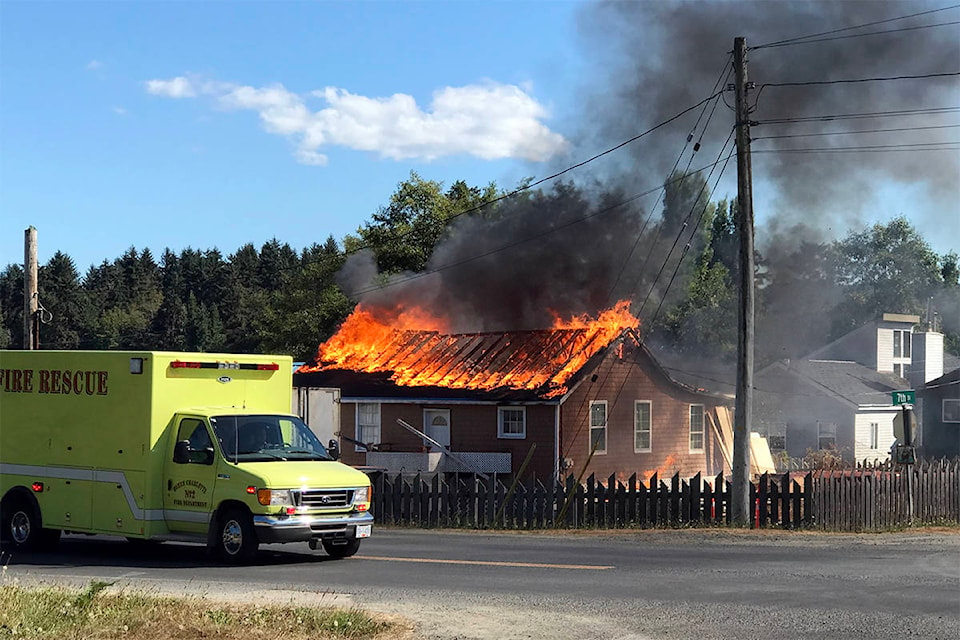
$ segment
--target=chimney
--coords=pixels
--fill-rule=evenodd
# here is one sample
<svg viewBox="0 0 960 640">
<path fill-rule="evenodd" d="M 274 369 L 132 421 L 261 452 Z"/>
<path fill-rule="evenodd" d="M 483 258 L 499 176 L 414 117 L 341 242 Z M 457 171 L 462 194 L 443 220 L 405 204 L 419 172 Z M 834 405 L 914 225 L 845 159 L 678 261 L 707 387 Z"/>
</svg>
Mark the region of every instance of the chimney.
<svg viewBox="0 0 960 640">
<path fill-rule="evenodd" d="M 940 332 L 928 329 L 928 330 L 912 334 L 911 363 L 909 377 L 911 385 L 915 389 L 921 387 L 930 381 L 943 375 L 944 336 Z"/>
</svg>

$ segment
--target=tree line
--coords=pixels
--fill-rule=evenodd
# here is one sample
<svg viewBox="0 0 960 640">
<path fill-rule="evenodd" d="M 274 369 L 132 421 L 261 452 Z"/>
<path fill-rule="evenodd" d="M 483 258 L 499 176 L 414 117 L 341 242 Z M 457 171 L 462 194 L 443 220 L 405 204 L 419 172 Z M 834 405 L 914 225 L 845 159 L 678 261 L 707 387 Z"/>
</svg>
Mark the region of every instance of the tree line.
<svg viewBox="0 0 960 640">
<path fill-rule="evenodd" d="M 542 271 L 567 278 L 572 288 L 589 289 L 586 300 L 602 306 L 614 299 L 630 298 L 648 339 L 675 350 L 706 357 L 726 358 L 736 352 L 737 284 L 737 233 L 734 208 L 728 201 L 707 202 L 701 178 L 672 176 L 666 181 L 662 206 L 649 213 L 619 192 L 602 192 L 562 182 L 547 190 L 523 189 L 509 197 L 493 183 L 480 188 L 459 181 L 448 187 L 413 173 L 357 231 L 337 241 L 333 236 L 298 250 L 273 238 L 258 248 L 250 243 L 225 256 L 218 248 L 166 250 L 157 259 L 149 249 L 131 249 L 80 274 L 71 256 L 59 250 L 39 270 L 39 299 L 44 310 L 40 332 L 43 349 L 126 349 L 288 354 L 307 361 L 353 309 L 359 295 L 344 284 L 343 270 L 350 257 L 366 251 L 376 266 L 372 289 L 399 274 L 423 274 L 448 268 L 437 261 L 460 243 L 483 247 L 483 228 L 502 244 L 478 255 L 490 261 L 511 248 L 511 261 L 538 263 Z M 757 255 L 757 363 L 802 355 L 885 313 L 939 314 L 949 351 L 960 355 L 960 263 L 956 252 L 938 255 L 903 216 L 829 242 L 803 241 Z M 23 266 L 9 263 L 0 274 L 0 348 L 22 348 Z M 475 266 L 468 276 L 454 281 L 463 294 L 482 287 L 489 273 Z M 525 278 L 514 275 L 512 284 L 522 296 Z M 529 289 L 561 285 L 530 280 Z M 572 246 L 569 265 L 556 253 Z M 571 242 L 550 244 L 567 233 Z"/>
</svg>

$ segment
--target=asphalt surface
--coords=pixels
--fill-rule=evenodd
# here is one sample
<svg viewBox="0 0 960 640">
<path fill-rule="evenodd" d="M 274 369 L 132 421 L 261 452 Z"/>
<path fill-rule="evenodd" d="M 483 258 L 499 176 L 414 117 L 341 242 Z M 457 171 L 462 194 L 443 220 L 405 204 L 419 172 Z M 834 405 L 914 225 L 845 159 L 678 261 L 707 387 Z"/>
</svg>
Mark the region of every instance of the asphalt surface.
<svg viewBox="0 0 960 640">
<path fill-rule="evenodd" d="M 955 640 L 960 637 L 960 530 L 871 534 L 831 534 L 705 530 L 608 532 L 492 533 L 390 529 L 378 528 L 353 559 L 333 560 L 303 544 L 264 546 L 255 566 L 230 567 L 209 560 L 201 547 L 168 543 L 145 549 L 106 537 L 65 536 L 57 553 L 2 555 L 3 581 L 82 585 L 93 579 L 116 581 L 115 587 L 250 602 L 300 602 L 349 606 L 401 616 L 411 621 L 411 638 L 437 640 L 503 640 L 527 638 L 627 639 L 748 639 L 851 638 L 892 639 L 913 638 Z"/>
</svg>

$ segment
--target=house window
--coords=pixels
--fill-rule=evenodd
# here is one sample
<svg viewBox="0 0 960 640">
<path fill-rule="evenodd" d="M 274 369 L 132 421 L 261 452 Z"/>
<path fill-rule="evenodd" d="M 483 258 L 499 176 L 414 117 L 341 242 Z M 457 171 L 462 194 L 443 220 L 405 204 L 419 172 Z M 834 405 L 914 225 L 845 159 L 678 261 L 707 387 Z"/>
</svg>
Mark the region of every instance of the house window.
<svg viewBox="0 0 960 640">
<path fill-rule="evenodd" d="M 704 451 L 704 405 L 690 405 L 689 420 L 689 446 L 690 452 L 700 452 Z"/>
<path fill-rule="evenodd" d="M 525 407 L 498 407 L 498 438 L 505 438 L 524 439 L 526 434 L 525 424 Z"/>
<path fill-rule="evenodd" d="M 956 423 L 960 423 L 960 399 L 944 399 L 942 406 L 942 416 L 943 422 Z"/>
<path fill-rule="evenodd" d="M 895 363 L 893 366 L 893 373 L 897 376 L 902 378 L 906 376 L 904 376 L 904 365 L 901 363 Z"/>
<path fill-rule="evenodd" d="M 879 424 L 874 422 L 870 424 L 870 449 L 875 450 L 879 448 Z"/>
<path fill-rule="evenodd" d="M 818 423 L 818 448 L 821 450 L 836 450 L 837 446 L 836 445 L 837 427 L 836 423 Z"/>
<path fill-rule="evenodd" d="M 651 451 L 651 401 L 635 401 L 634 447 L 635 452 L 647 452 Z"/>
<path fill-rule="evenodd" d="M 893 352 L 894 357 L 898 357 L 909 358 L 911 355 L 911 331 L 907 330 L 894 330 L 893 332 L 894 354 Z"/>
<path fill-rule="evenodd" d="M 380 403 L 357 403 L 356 439 L 369 445 L 375 444 L 379 444 L 381 440 L 381 428 Z M 356 451 L 365 451 L 364 447 L 358 445 L 354 446 Z"/>
<path fill-rule="evenodd" d="M 590 450 L 596 453 L 606 453 L 607 412 L 607 401 L 590 401 Z"/>
<path fill-rule="evenodd" d="M 773 453 L 782 452 L 786 450 L 786 424 L 782 423 L 768 426 L 766 437 L 769 449 Z"/>
</svg>

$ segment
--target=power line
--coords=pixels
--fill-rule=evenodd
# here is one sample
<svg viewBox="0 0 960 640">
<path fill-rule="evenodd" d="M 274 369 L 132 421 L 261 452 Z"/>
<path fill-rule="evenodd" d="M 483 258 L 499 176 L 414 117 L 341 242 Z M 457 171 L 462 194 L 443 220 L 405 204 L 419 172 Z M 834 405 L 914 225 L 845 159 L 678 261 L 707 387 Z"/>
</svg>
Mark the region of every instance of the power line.
<svg viewBox="0 0 960 640">
<path fill-rule="evenodd" d="M 849 79 L 843 79 L 816 81 L 774 83 L 765 83 L 760 86 L 760 92 L 766 87 L 812 86 L 821 85 L 844 84 L 915 79 L 927 79 L 941 77 L 950 77 L 960 75 L 960 71 L 956 72 L 951 72 L 911 75 Z M 757 99 L 759 99 L 759 90 L 758 95 Z"/>
<path fill-rule="evenodd" d="M 720 158 L 733 137 L 735 129 L 731 128 L 729 135 L 720 151 L 719 157 L 717 162 L 713 164 L 713 168 L 701 187 L 700 191 L 695 199 L 691 209 L 677 233 L 677 237 L 667 254 L 645 298 L 638 311 L 638 315 L 640 313 L 652 294 L 663 272 L 667 265 L 674 250 L 683 234 L 684 229 L 688 226 L 688 223 L 692 216 L 696 208 L 697 203 L 701 198 L 715 167 L 720 163 Z M 672 282 L 672 278 L 670 283 L 661 298 L 661 304 Z M 733 154 L 732 153 L 727 155 L 724 161 L 724 168 L 726 163 Z M 709 198 L 704 204 L 705 209 L 709 202 Z"/>
<path fill-rule="evenodd" d="M 669 124 L 720 95 L 718 91 L 695 104 L 639 134 L 589 158 L 555 173 L 525 185 L 517 189 L 455 214 L 447 218 L 447 222 L 459 217 L 478 211 L 495 203 L 505 200 L 546 182 L 552 180 L 598 159 L 630 144 Z M 371 247 L 366 243 L 359 243 L 352 250 L 343 252 L 348 255 Z M 393 236 L 397 239 L 405 237 L 413 233 L 415 228 Z"/>
<path fill-rule="evenodd" d="M 937 9 L 929 10 L 912 14 L 865 23 L 858 25 L 836 29 L 782 40 L 763 44 L 754 47 L 750 47 L 749 50 L 753 50 L 765 48 L 771 48 L 822 36 L 826 36 L 862 28 L 896 21 L 940 12 L 958 8 L 960 4 Z"/>
<path fill-rule="evenodd" d="M 482 253 L 467 257 L 461 260 L 410 275 L 398 280 L 372 286 L 346 293 L 351 296 L 361 295 L 401 285 L 433 274 L 442 271 L 462 265 L 541 238 L 608 212 L 663 189 L 668 185 L 678 182 L 687 177 L 686 175 L 673 180 L 668 181 L 663 185 L 639 193 L 619 202 L 567 223 L 550 229 L 546 231 L 517 240 Z M 730 157 L 728 156 L 708 165 L 698 168 L 690 174 L 699 173 L 717 165 Z"/>
<path fill-rule="evenodd" d="M 832 114 L 773 119 L 750 123 L 754 126 L 769 124 L 782 124 L 808 122 L 856 119 L 868 119 L 890 117 L 909 117 L 923 115 L 933 115 L 960 112 L 960 107 L 940 107 L 934 108 L 872 112 Z"/>
<path fill-rule="evenodd" d="M 655 323 L 658 317 L 664 301 L 679 271 L 681 265 L 690 248 L 690 244 L 703 221 L 710 199 L 717 188 L 729 161 L 730 157 L 735 154 L 730 154 L 726 158 L 718 176 L 715 184 L 703 206 L 701 213 L 690 235 L 690 241 L 687 242 L 680 257 L 677 262 L 674 272 L 669 281 L 651 322 L 651 326 Z M 729 137 L 724 146 L 731 141 Z M 731 139 L 735 130 L 731 130 Z"/>
<path fill-rule="evenodd" d="M 631 292 L 635 291 L 642 273 L 644 272 L 659 239 L 662 228 L 662 226 L 657 228 L 657 232 L 651 242 L 647 256 L 639 270 L 637 278 L 630 288 Z M 645 223 L 619 273 L 611 288 L 608 298 L 612 297 L 613 292 L 618 284 L 626 267 L 636 248 L 639 244 L 646 227 Z M 725 59 L 723 67 L 715 85 L 714 90 L 723 85 L 733 71 L 732 67 L 727 66 L 733 56 L 729 56 Z M 705 132 L 715 113 L 719 101 L 714 101 L 713 107 L 698 141 L 694 148 L 694 154 L 698 151 Z M 691 154 L 684 172 L 684 176 L 689 175 L 690 168 L 693 158 Z M 682 154 L 676 160 L 671 177 L 679 165 Z M 666 195 L 666 188 L 661 192 L 661 196 Z M 652 217 L 652 209 L 647 221 Z M 689 143 L 689 137 L 687 141 Z"/>
<path fill-rule="evenodd" d="M 890 128 L 832 132 L 822 132 L 798 134 L 789 134 L 757 137 L 753 137 L 751 141 L 756 141 L 770 139 L 778 139 L 825 136 L 878 133 L 894 132 L 915 131 L 956 128 L 960 128 L 960 124 L 946 125 L 915 127 Z"/>
<path fill-rule="evenodd" d="M 803 148 L 771 150 L 752 150 L 756 153 L 802 153 L 857 152 L 902 151 L 921 151 L 925 150 L 934 151 L 957 150 L 958 146 L 947 147 L 943 145 L 960 145 L 960 141 L 946 141 L 940 142 L 888 145 L 872 145 L 840 147 Z"/>
<path fill-rule="evenodd" d="M 960 24 L 960 20 L 933 24 L 899 28 L 895 29 L 848 35 L 822 38 L 779 44 L 775 44 L 764 46 L 751 48 L 750 50 L 756 49 L 798 45 L 839 40 L 863 37 L 896 33 L 908 31 L 926 29 Z"/>
</svg>

